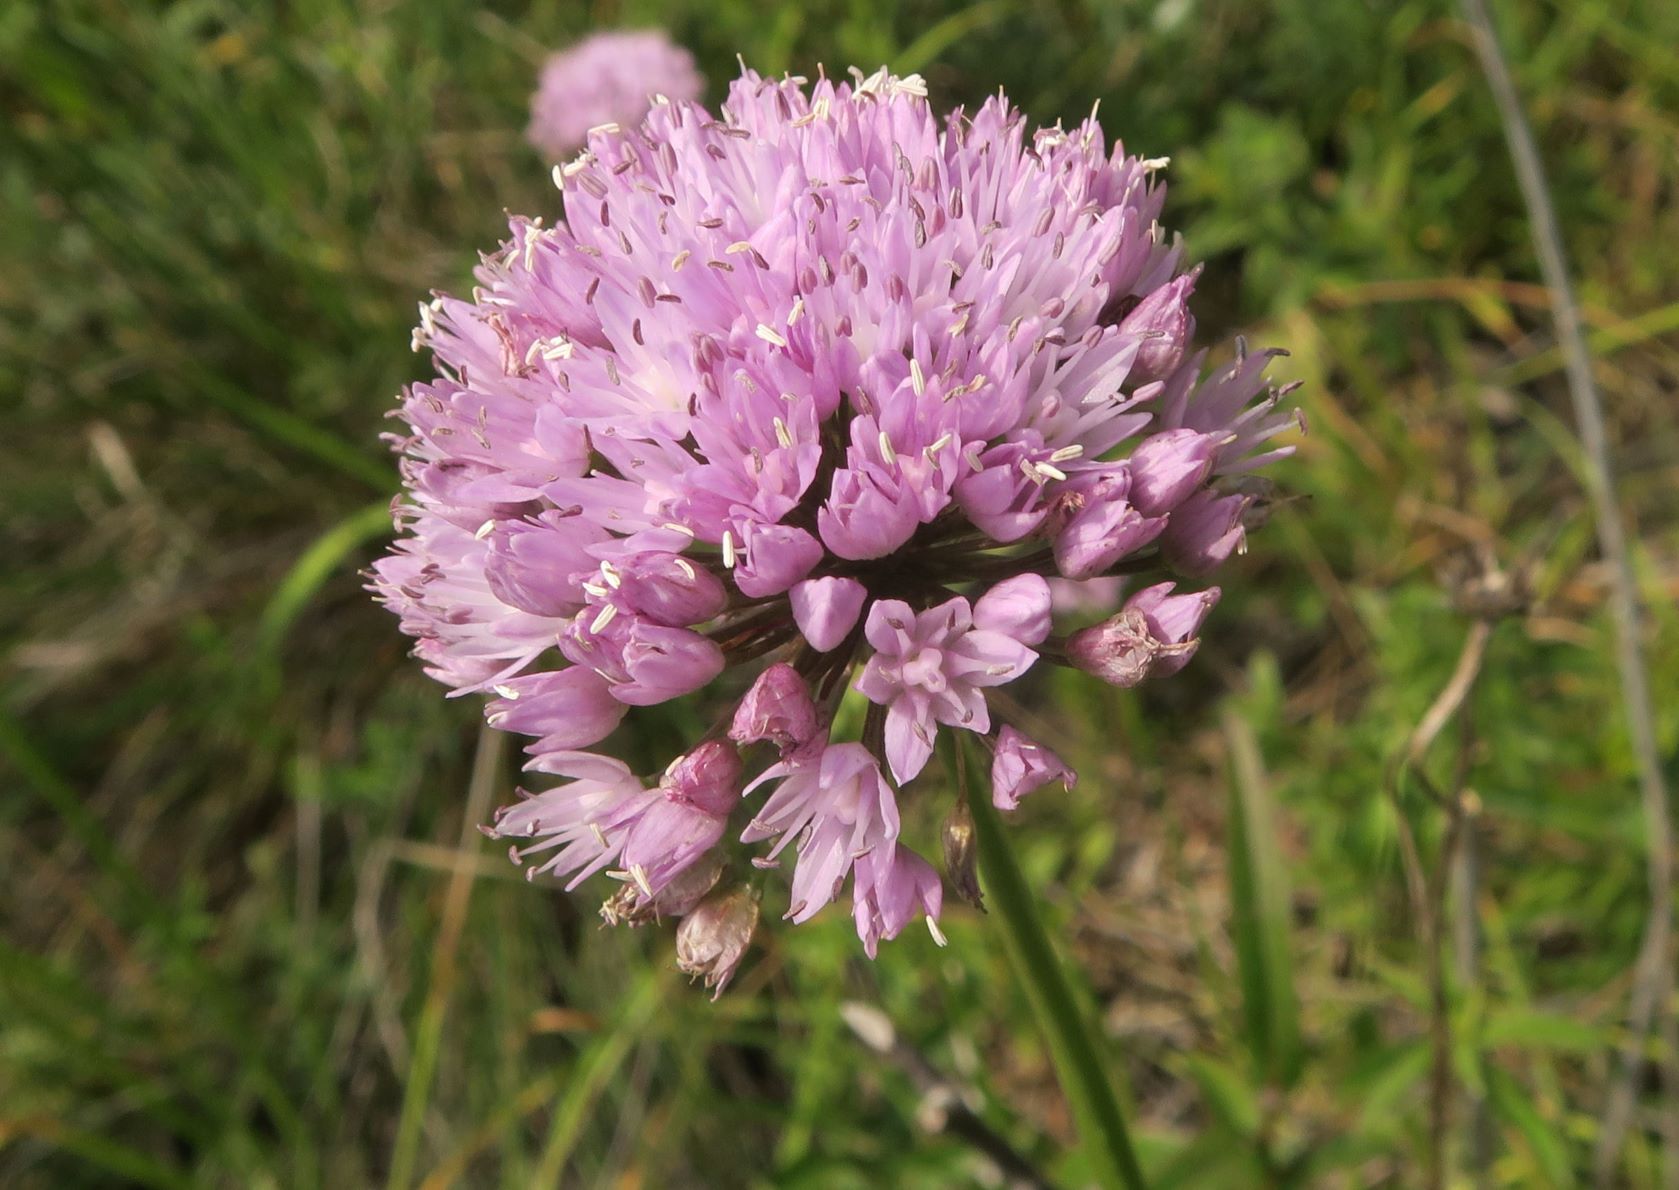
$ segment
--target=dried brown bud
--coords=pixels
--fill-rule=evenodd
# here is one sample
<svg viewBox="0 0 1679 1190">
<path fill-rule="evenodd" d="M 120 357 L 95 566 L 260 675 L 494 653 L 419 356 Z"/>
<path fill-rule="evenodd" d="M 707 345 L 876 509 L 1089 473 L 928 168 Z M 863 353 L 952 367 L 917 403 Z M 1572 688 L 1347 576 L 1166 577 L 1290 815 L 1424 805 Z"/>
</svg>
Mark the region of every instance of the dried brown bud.
<svg viewBox="0 0 1679 1190">
<path fill-rule="evenodd" d="M 600 915 L 607 926 L 626 924 L 633 927 L 671 917 L 679 917 L 690 912 L 717 883 L 724 869 L 724 862 L 720 855 L 713 853 L 702 858 L 674 878 L 649 901 L 634 882 L 626 883 L 601 906 Z"/>
<path fill-rule="evenodd" d="M 977 874 L 977 842 L 974 822 L 965 796 L 959 796 L 944 823 L 941 836 L 947 878 L 952 888 L 961 899 L 984 912 L 984 905 Z"/>
<path fill-rule="evenodd" d="M 710 896 L 684 918 L 677 932 L 676 945 L 679 968 L 685 973 L 703 979 L 706 987 L 714 989 L 714 1000 L 720 995 L 732 977 L 754 934 L 759 916 L 758 894 L 741 884 L 726 892 Z"/>
</svg>

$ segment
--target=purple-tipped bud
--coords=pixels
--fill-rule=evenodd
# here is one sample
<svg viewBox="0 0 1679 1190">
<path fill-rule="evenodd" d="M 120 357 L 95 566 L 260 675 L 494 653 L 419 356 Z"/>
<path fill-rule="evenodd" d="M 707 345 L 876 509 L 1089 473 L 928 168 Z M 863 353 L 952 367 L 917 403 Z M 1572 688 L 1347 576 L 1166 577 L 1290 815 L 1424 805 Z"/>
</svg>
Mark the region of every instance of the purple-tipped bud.
<svg viewBox="0 0 1679 1190">
<path fill-rule="evenodd" d="M 1188 429 L 1175 429 L 1153 435 L 1139 444 L 1129 457 L 1132 479 L 1128 500 L 1146 516 L 1159 516 L 1170 512 L 1189 497 L 1208 477 L 1217 452 L 1217 444 L 1213 436 Z"/>
<path fill-rule="evenodd" d="M 575 665 L 588 667 L 606 677 L 612 697 L 631 706 L 652 705 L 685 695 L 707 684 L 723 670 L 725 660 L 720 648 L 712 640 L 691 630 L 660 625 L 610 605 L 585 608 L 560 635 L 559 648 Z"/>
<path fill-rule="evenodd" d="M 529 750 L 533 753 L 576 749 L 595 744 L 611 733 L 623 718 L 628 708 L 610 694 L 607 682 L 589 668 L 574 667 L 519 677 L 496 686 L 500 697 L 487 706 L 487 718 L 491 728 L 539 737 Z"/>
<path fill-rule="evenodd" d="M 1051 592 L 1047 580 L 1037 574 L 1022 574 L 998 583 L 978 599 L 973 608 L 974 627 L 983 630 L 1000 632 L 1025 645 L 1036 646 L 1048 637 L 1051 626 Z"/>
<path fill-rule="evenodd" d="M 1245 541 L 1243 516 L 1250 502 L 1247 495 L 1222 496 L 1208 488 L 1192 495 L 1171 513 L 1170 522 L 1161 540 L 1162 553 L 1174 568 L 1187 575 L 1202 575 L 1212 571 L 1241 549 Z"/>
<path fill-rule="evenodd" d="M 1077 784 L 1077 775 L 1057 754 L 1006 724 L 999 731 L 992 769 L 993 804 L 1000 809 L 1011 810 L 1018 808 L 1021 799 L 1052 781 L 1058 781 L 1069 790 Z"/>
<path fill-rule="evenodd" d="M 680 627 L 701 623 L 718 615 L 726 605 L 728 596 L 723 584 L 710 572 L 682 557 L 668 553 L 645 553 L 602 566 L 602 573 L 617 583 L 616 598 L 626 609 L 660 625 Z"/>
<path fill-rule="evenodd" d="M 834 476 L 831 495 L 818 512 L 818 529 L 823 542 L 832 553 L 844 559 L 860 560 L 884 557 L 906 543 L 919 525 L 917 510 L 912 502 L 897 498 L 896 494 L 885 490 L 867 473 L 851 469 L 840 469 Z"/>
<path fill-rule="evenodd" d="M 983 912 L 984 906 L 977 871 L 978 854 L 975 825 L 965 796 L 959 796 L 942 826 L 941 839 L 946 875 L 954 891 L 963 900 Z"/>
<path fill-rule="evenodd" d="M 692 807 L 710 815 L 725 817 L 740 799 L 741 764 L 734 745 L 718 740 L 709 740 L 681 757 L 668 768 L 660 784 L 661 789 L 669 800 Z"/>
<path fill-rule="evenodd" d="M 784 757 L 801 750 L 817 738 L 819 731 L 818 715 L 803 679 L 789 663 L 779 662 L 766 668 L 742 700 L 734 716 L 729 735 L 731 739 L 743 744 L 766 740 L 774 742 Z"/>
<path fill-rule="evenodd" d="M 752 939 L 759 917 L 759 899 L 744 885 L 707 898 L 685 917 L 677 931 L 676 946 L 679 969 L 693 977 L 702 978 L 706 987 L 714 989 L 713 1000 L 719 997 L 733 976 Z"/>
<path fill-rule="evenodd" d="M 1170 595 L 1175 584 L 1167 583 L 1148 588 L 1134 595 L 1119 614 L 1100 624 L 1076 633 L 1067 642 L 1067 657 L 1074 666 L 1117 686 L 1130 687 L 1148 678 L 1168 675 L 1183 668 L 1200 644 L 1195 632 L 1220 595 L 1218 587 L 1180 596 Z"/>
<path fill-rule="evenodd" d="M 603 828 L 625 830 L 621 866 L 646 901 L 652 902 L 720 840 L 728 814 L 740 801 L 740 762 L 733 746 L 717 739 L 703 743 L 671 764 L 645 802 L 625 805 Z"/>
<path fill-rule="evenodd" d="M 855 626 L 867 597 L 867 589 L 855 579 L 843 577 L 821 577 L 800 582 L 791 589 L 790 598 L 793 615 L 800 630 L 812 647 L 821 652 L 830 651 L 842 643 Z"/>
<path fill-rule="evenodd" d="M 1187 298 L 1194 286 L 1196 274 L 1190 273 L 1159 287 L 1144 297 L 1137 307 L 1119 324 L 1121 333 L 1142 338 L 1128 379 L 1137 386 L 1164 379 L 1174 371 L 1182 361 L 1188 343 L 1193 336 L 1195 321 L 1188 309 Z"/>
<path fill-rule="evenodd" d="M 822 545 L 815 537 L 796 527 L 777 524 L 764 525 L 753 522 L 744 522 L 738 535 L 737 548 L 739 559 L 733 569 L 734 581 L 743 594 L 755 599 L 779 595 L 804 578 L 823 556 Z"/>
<path fill-rule="evenodd" d="M 1054 556 L 1060 574 L 1069 579 L 1087 579 L 1101 574 L 1127 555 L 1150 543 L 1167 528 L 1167 518 L 1146 516 L 1128 499 L 1129 477 L 1121 473 L 1103 479 L 1082 496 L 1082 505 L 1072 515 L 1054 541 Z"/>
</svg>

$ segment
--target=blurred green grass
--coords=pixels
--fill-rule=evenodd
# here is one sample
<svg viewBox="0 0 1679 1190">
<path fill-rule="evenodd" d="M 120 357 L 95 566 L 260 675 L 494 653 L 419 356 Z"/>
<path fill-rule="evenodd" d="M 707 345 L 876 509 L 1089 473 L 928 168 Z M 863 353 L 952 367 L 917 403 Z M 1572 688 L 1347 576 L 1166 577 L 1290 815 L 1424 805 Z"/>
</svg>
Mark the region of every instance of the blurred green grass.
<svg viewBox="0 0 1679 1190">
<path fill-rule="evenodd" d="M 0 10 L 0 551 L 0 871 L 0 1183 L 21 1186 L 347 1186 L 385 1181 L 401 1136 L 419 1185 L 532 1185 L 563 1169 L 566 1185 L 950 1186 L 977 1180 L 972 1153 L 921 1128 L 916 1085 L 855 1042 L 837 1015 L 845 999 L 875 1001 L 999 1132 L 1058 1179 L 1079 1177 L 1047 1057 L 983 918 L 952 912 L 949 950 L 906 936 L 868 965 L 843 919 L 771 931 L 738 985 L 715 1007 L 672 976 L 668 931 L 598 932 L 587 904 L 533 888 L 464 829 L 477 733 L 474 708 L 441 699 L 354 573 L 377 551 L 395 471 L 376 439 L 398 387 L 425 368 L 406 348 L 415 305 L 431 288 L 461 288 L 512 212 L 552 213 L 547 170 L 519 138 L 542 52 L 596 25 L 664 23 L 722 81 L 739 53 L 763 71 L 884 62 L 926 74 L 938 103 L 974 102 L 998 86 L 1044 123 L 1090 110 L 1137 151 L 1173 157 L 1169 218 L 1203 259 L 1202 334 L 1287 344 L 1314 432 L 1280 477 L 1295 495 L 1236 568 L 1197 664 L 1160 689 L 1109 692 L 1045 674 L 1018 711 L 1087 775 L 1075 794 L 1030 804 L 1014 836 L 1119 1051 L 1159 1186 L 1417 1186 L 1430 1123 L 1430 988 L 1405 878 L 1405 840 L 1433 872 L 1444 818 L 1418 790 L 1384 793 L 1385 768 L 1450 672 L 1469 626 L 1449 597 L 1467 558 L 1534 563 L 1535 607 L 1498 625 L 1462 740 L 1448 732 L 1425 766 L 1443 784 L 1460 769 L 1478 796 L 1477 977 L 1449 980 L 1454 1166 L 1484 1102 L 1487 1186 L 1569 1185 L 1587 1169 L 1645 901 L 1640 822 L 1602 611 L 1604 589 L 1519 198 L 1465 33 L 1448 4 L 1225 0 L 751 3 L 739 0 L 484 7 L 417 0 L 135 4 L 66 0 Z M 1501 4 L 1504 35 L 1549 165 L 1595 344 L 1651 618 L 1654 689 L 1670 695 L 1679 676 L 1679 10 L 1658 0 Z M 1654 1119 L 1642 1115 L 1622 1172 L 1627 1185 L 1659 1184 Z M 1230 774 L 1251 734 L 1263 798 Z M 1661 697 L 1659 729 L 1672 770 L 1679 701 Z M 500 800 L 512 777 L 482 770 L 478 792 Z"/>
</svg>

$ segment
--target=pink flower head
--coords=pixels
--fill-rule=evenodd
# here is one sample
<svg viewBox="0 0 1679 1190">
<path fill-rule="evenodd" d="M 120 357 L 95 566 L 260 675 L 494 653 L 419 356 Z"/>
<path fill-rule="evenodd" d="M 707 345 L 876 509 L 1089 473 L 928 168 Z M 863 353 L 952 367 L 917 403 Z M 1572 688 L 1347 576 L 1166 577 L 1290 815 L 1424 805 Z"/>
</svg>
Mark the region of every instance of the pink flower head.
<svg viewBox="0 0 1679 1190">
<path fill-rule="evenodd" d="M 531 143 L 558 161 L 583 146 L 591 129 L 610 124 L 633 126 L 643 119 L 656 94 L 673 101 L 695 101 L 705 89 L 690 52 L 672 42 L 661 30 L 600 32 L 549 58 L 541 71 L 538 90 L 533 96 L 527 136 Z"/>
<path fill-rule="evenodd" d="M 850 885 L 854 918 L 866 950 L 943 907 L 938 878 L 899 838 L 898 797 L 939 795 L 912 788 L 944 733 L 992 731 L 987 691 L 1021 677 L 1042 656 L 1125 681 L 1167 674 L 1187 660 L 1215 593 L 1172 595 L 1171 576 L 1204 574 L 1243 546 L 1255 467 L 1288 451 L 1269 440 L 1295 422 L 1259 351 L 1209 373 L 1190 348 L 1192 272 L 1158 224 L 1164 193 L 1154 164 L 1111 144 L 1095 121 L 1035 130 L 999 95 L 974 111 L 935 115 L 920 78 L 855 72 L 850 80 L 740 77 L 714 112 L 623 40 L 578 46 L 567 68 L 598 54 L 629 71 L 573 89 L 561 106 L 583 151 L 555 174 L 559 208 L 546 220 L 514 219 L 508 241 L 482 264 L 471 298 L 441 296 L 423 306 L 413 344 L 436 359 L 436 376 L 405 394 L 399 540 L 371 578 L 429 672 L 456 692 L 489 692 L 491 725 L 532 737 L 527 768 L 565 782 L 504 812 L 491 829 L 571 883 L 609 869 L 622 883 L 608 917 L 631 922 L 691 908 L 712 887 L 739 887 L 751 845 L 762 867 L 796 843 L 789 916 L 804 922 Z M 729 734 L 670 748 L 684 757 L 652 783 L 586 748 L 603 748 L 634 709 L 681 699 Z M 1149 576 L 1118 618 L 1066 640 L 1054 636 L 1050 583 L 1071 577 L 1106 598 L 1133 576 Z M 997 739 L 993 799 L 1007 805 L 1070 769 L 1006 727 Z M 741 792 L 737 747 L 769 741 L 781 758 Z M 857 736 L 835 740 L 834 712 L 850 685 L 869 703 Z M 695 965 L 728 970 L 739 952 L 722 944 Z M 607 94 L 633 106 L 582 113 Z"/>
</svg>

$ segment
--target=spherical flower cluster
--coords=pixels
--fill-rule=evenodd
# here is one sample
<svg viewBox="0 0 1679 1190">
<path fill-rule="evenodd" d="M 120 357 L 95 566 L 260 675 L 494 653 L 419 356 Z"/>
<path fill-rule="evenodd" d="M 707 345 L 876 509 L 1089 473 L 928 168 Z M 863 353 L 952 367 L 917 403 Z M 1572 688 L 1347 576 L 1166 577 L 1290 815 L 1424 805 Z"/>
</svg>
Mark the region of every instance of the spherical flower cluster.
<svg viewBox="0 0 1679 1190">
<path fill-rule="evenodd" d="M 682 102 L 697 100 L 705 87 L 691 54 L 658 30 L 600 32 L 549 58 L 541 71 L 538 89 L 532 97 L 527 139 L 556 162 L 583 147 L 591 130 L 608 125 L 634 126 L 644 118 L 655 95 Z"/>
<path fill-rule="evenodd" d="M 1283 452 L 1264 443 L 1295 420 L 1263 378 L 1267 354 L 1245 354 L 1204 378 L 1186 302 L 1196 279 L 1158 225 L 1160 164 L 1108 148 L 1096 121 L 1032 131 L 1002 97 L 938 120 L 916 76 L 769 81 L 747 70 L 718 114 L 680 100 L 656 103 L 641 126 L 594 130 L 582 155 L 558 171 L 564 222 L 515 219 L 510 240 L 483 264 L 471 300 L 443 296 L 423 308 L 415 345 L 435 354 L 440 376 L 406 393 L 401 537 L 373 578 L 432 674 L 459 692 L 488 691 L 490 725 L 530 737 L 528 770 L 561 779 L 502 813 L 490 828 L 538 872 L 575 884 L 601 871 L 622 882 L 603 912 L 611 922 L 684 914 L 682 961 L 720 986 L 734 969 L 756 916 L 763 872 L 794 851 L 789 918 L 805 922 L 849 887 L 855 925 L 868 953 L 923 915 L 938 935 L 942 880 L 900 834 L 899 800 L 945 737 L 969 732 L 993 752 L 992 797 L 1001 808 L 1074 773 L 1052 751 L 996 718 L 985 692 L 1052 661 L 1125 685 L 1174 672 L 1189 660 L 1217 588 L 1184 588 L 1241 549 L 1257 482 L 1243 474 Z M 595 751 L 632 709 L 689 696 L 710 699 L 717 725 L 651 781 Z M 1066 638 L 1054 633 L 1049 578 L 1102 583 L 1150 575 L 1113 619 Z M 848 691 L 865 712 L 856 738 L 837 738 L 834 713 Z"/>
</svg>

